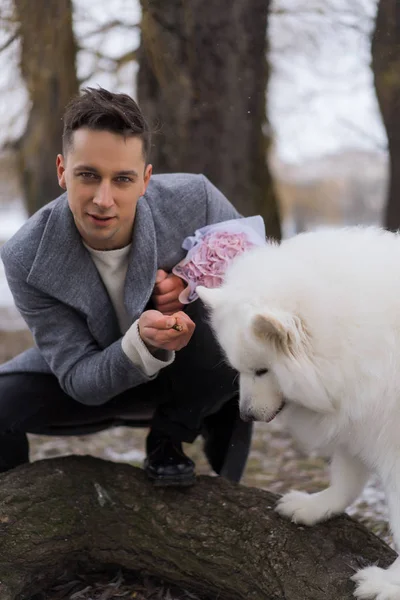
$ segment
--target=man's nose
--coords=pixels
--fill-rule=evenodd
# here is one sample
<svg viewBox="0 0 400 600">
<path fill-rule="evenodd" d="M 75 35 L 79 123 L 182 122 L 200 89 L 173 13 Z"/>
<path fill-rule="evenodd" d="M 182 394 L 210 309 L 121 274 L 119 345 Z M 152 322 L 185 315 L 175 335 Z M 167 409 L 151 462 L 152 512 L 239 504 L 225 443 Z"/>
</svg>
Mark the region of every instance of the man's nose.
<svg viewBox="0 0 400 600">
<path fill-rule="evenodd" d="M 101 208 L 106 209 L 111 207 L 114 203 L 111 186 L 108 182 L 102 182 L 99 186 L 93 199 L 94 204 L 95 204 Z"/>
</svg>

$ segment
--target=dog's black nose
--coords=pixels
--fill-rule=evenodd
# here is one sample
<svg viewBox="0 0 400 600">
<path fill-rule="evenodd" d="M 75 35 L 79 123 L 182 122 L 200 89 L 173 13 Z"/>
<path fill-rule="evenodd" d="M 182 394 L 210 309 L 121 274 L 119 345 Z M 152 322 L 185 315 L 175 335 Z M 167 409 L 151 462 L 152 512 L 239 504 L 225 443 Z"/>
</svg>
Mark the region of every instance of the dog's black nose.
<svg viewBox="0 0 400 600">
<path fill-rule="evenodd" d="M 251 411 L 247 411 L 245 412 L 241 412 L 240 415 L 242 421 L 247 422 L 256 421 L 256 419 L 254 415 Z"/>
</svg>

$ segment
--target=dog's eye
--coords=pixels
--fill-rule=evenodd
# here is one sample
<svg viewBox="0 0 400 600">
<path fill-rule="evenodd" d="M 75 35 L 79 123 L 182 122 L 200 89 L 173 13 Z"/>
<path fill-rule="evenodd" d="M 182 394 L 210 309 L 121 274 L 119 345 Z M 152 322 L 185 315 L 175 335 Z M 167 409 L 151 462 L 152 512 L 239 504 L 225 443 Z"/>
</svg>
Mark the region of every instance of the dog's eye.
<svg viewBox="0 0 400 600">
<path fill-rule="evenodd" d="M 256 377 L 259 377 L 265 375 L 267 372 L 268 374 L 268 369 L 264 368 L 265 369 L 259 369 L 254 372 Z"/>
</svg>

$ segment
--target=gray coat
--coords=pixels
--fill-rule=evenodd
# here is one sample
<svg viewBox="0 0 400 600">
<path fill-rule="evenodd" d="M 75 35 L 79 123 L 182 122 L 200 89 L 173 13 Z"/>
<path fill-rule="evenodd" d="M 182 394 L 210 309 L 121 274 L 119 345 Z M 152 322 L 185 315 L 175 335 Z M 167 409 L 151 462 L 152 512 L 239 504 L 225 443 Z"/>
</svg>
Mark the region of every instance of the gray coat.
<svg viewBox="0 0 400 600">
<path fill-rule="evenodd" d="M 0 373 L 31 372 L 54 373 L 67 394 L 85 404 L 101 404 L 123 391 L 148 381 L 148 377 L 132 364 L 121 348 L 121 335 L 113 306 L 96 268 L 80 237 L 67 202 L 67 195 L 63 194 L 37 212 L 1 249 L 7 279 L 17 307 L 33 334 L 36 346 L 0 366 Z M 161 268 L 168 271 L 186 255 L 181 246 L 183 239 L 205 225 L 239 217 L 238 213 L 222 194 L 203 175 L 173 174 L 152 176 L 145 195 L 139 199 L 136 215 L 124 295 L 126 309 L 134 322 L 141 314 L 149 301 L 155 282 L 156 269 Z"/>
</svg>

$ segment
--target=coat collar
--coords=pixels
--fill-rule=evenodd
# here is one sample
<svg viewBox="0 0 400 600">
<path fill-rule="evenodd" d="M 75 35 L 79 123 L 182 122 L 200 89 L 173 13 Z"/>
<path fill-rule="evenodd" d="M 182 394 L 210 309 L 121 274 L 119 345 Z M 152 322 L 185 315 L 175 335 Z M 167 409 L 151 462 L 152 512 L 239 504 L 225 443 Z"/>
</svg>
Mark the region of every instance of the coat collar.
<svg viewBox="0 0 400 600">
<path fill-rule="evenodd" d="M 156 274 L 158 264 L 156 232 L 152 212 L 144 196 L 139 201 L 136 212 L 131 248 L 125 284 L 124 295 L 125 305 L 129 314 L 136 320 L 144 310 L 149 300 L 155 284 Z"/>
<path fill-rule="evenodd" d="M 65 194 L 54 205 L 41 238 L 36 255 L 28 277 L 28 282 L 63 303 L 72 307 L 87 318 L 89 328 L 94 336 L 104 348 L 120 337 L 118 322 L 107 291 L 75 225 Z M 126 308 L 133 321 L 142 313 L 149 299 L 154 285 L 157 267 L 156 236 L 151 210 L 143 196 L 139 201 L 137 208 L 128 268 L 125 285 L 124 296 Z"/>
</svg>

